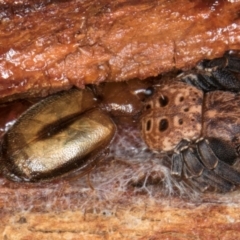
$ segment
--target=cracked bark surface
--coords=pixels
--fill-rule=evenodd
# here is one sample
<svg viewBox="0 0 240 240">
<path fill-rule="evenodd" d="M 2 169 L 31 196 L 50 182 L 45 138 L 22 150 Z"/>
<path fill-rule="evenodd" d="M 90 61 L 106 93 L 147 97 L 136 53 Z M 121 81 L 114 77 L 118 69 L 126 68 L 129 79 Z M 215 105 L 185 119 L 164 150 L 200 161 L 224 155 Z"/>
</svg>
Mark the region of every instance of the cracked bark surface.
<svg viewBox="0 0 240 240">
<path fill-rule="evenodd" d="M 172 70 L 174 68 L 186 69 L 193 66 L 201 59 L 221 56 L 227 49 L 240 49 L 240 2 L 220 1 L 198 1 L 179 0 L 170 1 L 156 0 L 151 1 L 145 0 L 122 0 L 117 1 L 103 0 L 81 1 L 73 0 L 69 1 L 51 0 L 19 1 L 3 0 L 0 5 L 0 93 L 3 100 L 36 95 L 44 96 L 50 93 L 73 86 L 82 87 L 88 83 L 98 83 L 104 81 L 121 81 L 136 78 L 142 79 Z"/>
</svg>

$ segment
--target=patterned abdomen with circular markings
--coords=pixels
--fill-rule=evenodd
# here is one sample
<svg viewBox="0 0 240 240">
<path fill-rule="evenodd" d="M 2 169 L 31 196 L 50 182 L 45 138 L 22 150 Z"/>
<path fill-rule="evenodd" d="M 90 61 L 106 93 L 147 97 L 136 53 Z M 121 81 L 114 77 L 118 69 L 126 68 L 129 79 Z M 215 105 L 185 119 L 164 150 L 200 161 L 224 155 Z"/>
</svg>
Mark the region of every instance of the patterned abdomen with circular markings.
<svg viewBox="0 0 240 240">
<path fill-rule="evenodd" d="M 168 151 L 173 150 L 182 139 L 194 140 L 200 137 L 202 128 L 202 109 L 204 93 L 200 90 L 181 82 L 178 82 L 170 86 L 166 85 L 156 86 L 153 94 L 146 103 L 145 107 L 146 111 L 142 118 L 142 135 L 147 144 L 151 149 L 161 151 Z"/>
</svg>

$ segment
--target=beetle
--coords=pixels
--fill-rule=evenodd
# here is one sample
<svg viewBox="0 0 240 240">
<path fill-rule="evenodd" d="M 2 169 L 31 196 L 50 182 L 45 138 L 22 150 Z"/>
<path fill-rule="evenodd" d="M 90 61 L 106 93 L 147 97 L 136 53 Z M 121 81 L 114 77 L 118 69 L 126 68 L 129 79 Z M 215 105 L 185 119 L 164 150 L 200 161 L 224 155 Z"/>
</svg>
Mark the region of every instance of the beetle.
<svg viewBox="0 0 240 240">
<path fill-rule="evenodd" d="M 4 176 L 13 181 L 22 182 L 35 182 L 49 180 L 60 176 L 64 176 L 76 170 L 84 175 L 90 171 L 105 154 L 105 150 L 111 143 L 115 135 L 116 129 L 116 125 L 112 118 L 119 118 L 122 116 L 134 116 L 139 115 L 142 103 L 140 99 L 142 92 L 146 92 L 146 83 L 133 80 L 129 82 L 103 84 L 97 88 L 92 86 L 82 90 L 74 88 L 68 91 L 64 91 L 48 97 L 34 105 L 24 112 L 10 129 L 3 136 L 1 147 L 1 152 L 0 169 Z"/>
<path fill-rule="evenodd" d="M 20 182 L 35 182 L 48 180 L 66 175 L 70 172 L 81 172 L 85 174 L 91 170 L 103 156 L 107 155 L 107 150 L 116 135 L 118 121 L 128 117 L 128 121 L 135 121 L 140 122 L 142 137 L 152 151 L 166 152 L 171 158 L 171 172 L 173 176 L 190 181 L 203 191 L 212 187 L 222 192 L 231 191 L 235 186 L 240 184 L 240 174 L 233 166 L 239 157 L 240 111 L 240 97 L 238 93 L 240 89 L 240 57 L 227 53 L 223 57 L 211 60 L 204 60 L 198 64 L 196 68 L 170 80 L 152 85 L 152 82 L 133 81 L 121 83 L 109 83 L 98 86 L 91 86 L 83 90 L 73 89 L 50 96 L 36 104 L 20 116 L 16 122 L 5 134 L 2 140 L 0 165 L 1 171 L 8 179 Z"/>
</svg>

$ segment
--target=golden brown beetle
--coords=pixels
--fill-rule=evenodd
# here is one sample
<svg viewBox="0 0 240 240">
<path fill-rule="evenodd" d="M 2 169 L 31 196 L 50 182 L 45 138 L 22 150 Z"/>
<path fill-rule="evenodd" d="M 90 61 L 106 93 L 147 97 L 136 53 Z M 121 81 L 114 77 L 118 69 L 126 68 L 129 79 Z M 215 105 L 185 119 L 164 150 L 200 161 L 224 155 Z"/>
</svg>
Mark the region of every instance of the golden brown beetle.
<svg viewBox="0 0 240 240">
<path fill-rule="evenodd" d="M 87 173 L 97 162 L 111 142 L 114 137 L 116 130 L 115 124 L 107 112 L 111 110 L 111 116 L 133 116 L 138 114 L 140 110 L 141 102 L 138 97 L 140 89 L 146 90 L 146 85 L 142 82 L 131 81 L 127 83 L 118 83 L 117 89 L 115 84 L 110 83 L 102 85 L 97 88 L 93 87 L 90 91 L 89 87 L 83 90 L 73 89 L 53 95 L 41 101 L 26 111 L 16 122 L 3 137 L 1 153 L 1 171 L 6 177 L 14 181 L 21 181 L 32 182 L 45 180 L 54 178 L 76 170 L 81 170 Z M 135 90 L 138 93 L 134 94 Z"/>
</svg>

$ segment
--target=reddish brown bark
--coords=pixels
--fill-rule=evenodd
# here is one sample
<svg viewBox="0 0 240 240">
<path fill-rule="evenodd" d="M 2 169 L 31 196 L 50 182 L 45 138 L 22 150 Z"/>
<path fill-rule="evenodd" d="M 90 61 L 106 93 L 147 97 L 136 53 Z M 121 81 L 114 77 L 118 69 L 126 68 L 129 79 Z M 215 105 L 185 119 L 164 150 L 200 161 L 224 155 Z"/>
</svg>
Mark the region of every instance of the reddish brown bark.
<svg viewBox="0 0 240 240">
<path fill-rule="evenodd" d="M 39 1 L 16 1 L 4 0 L 0 5 L 0 16 L 1 20 L 0 31 L 0 90 L 1 98 L 14 98 L 27 95 L 44 95 L 73 86 L 83 87 L 86 83 L 97 83 L 103 81 L 120 81 L 135 78 L 143 79 L 175 68 L 187 68 L 192 66 L 202 58 L 210 58 L 222 55 L 227 49 L 240 49 L 240 20 L 239 16 L 240 8 L 240 2 L 231 3 L 227 1 L 197 1 L 179 0 L 169 1 L 155 0 L 151 1 L 145 0 L 112 1 L 108 0 L 79 1 L 75 0 L 67 1 Z"/>
</svg>

